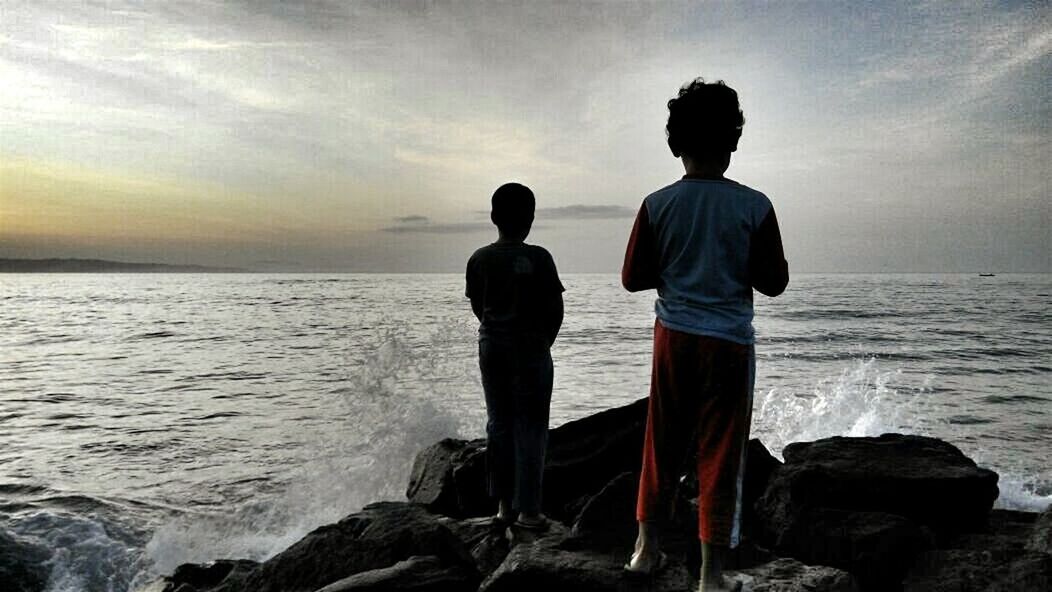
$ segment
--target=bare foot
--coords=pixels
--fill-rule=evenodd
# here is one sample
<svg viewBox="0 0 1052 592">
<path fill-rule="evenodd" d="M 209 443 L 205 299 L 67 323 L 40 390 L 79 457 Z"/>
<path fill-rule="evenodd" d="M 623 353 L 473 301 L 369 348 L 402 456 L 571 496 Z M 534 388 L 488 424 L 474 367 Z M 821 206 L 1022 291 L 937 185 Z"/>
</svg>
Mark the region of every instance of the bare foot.
<svg viewBox="0 0 1052 592">
<path fill-rule="evenodd" d="M 624 569 L 627 573 L 637 575 L 653 575 L 662 569 L 668 560 L 664 552 L 658 551 L 652 551 L 637 545 L 637 549 L 632 555 L 629 561 L 625 564 Z"/>
</svg>

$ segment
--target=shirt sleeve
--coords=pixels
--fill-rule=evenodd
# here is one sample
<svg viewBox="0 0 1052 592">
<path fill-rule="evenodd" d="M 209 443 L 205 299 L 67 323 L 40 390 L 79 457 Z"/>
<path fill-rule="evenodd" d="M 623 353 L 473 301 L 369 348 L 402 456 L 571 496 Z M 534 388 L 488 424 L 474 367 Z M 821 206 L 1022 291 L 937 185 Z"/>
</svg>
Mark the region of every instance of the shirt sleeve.
<svg viewBox="0 0 1052 592">
<path fill-rule="evenodd" d="M 635 292 L 659 287 L 660 270 L 659 270 L 655 237 L 650 223 L 648 211 L 645 202 L 639 210 L 629 239 L 621 272 L 622 285 L 628 291 Z"/>
<path fill-rule="evenodd" d="M 773 297 L 783 293 L 788 283 L 788 265 L 785 259 L 780 231 L 774 210 L 772 206 L 752 235 L 750 243 L 749 264 L 750 283 L 758 291 L 767 296 Z"/>
</svg>

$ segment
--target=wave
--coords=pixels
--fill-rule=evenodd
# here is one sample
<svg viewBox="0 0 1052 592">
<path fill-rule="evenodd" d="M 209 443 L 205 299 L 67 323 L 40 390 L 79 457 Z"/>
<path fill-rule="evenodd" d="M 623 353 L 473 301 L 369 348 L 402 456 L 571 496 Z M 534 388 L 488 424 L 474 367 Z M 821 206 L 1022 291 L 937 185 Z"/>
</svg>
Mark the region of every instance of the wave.
<svg viewBox="0 0 1052 592">
<path fill-rule="evenodd" d="M 215 513 L 184 512 L 157 527 L 144 547 L 142 562 L 132 586 L 144 585 L 160 574 L 169 573 L 181 563 L 210 561 L 222 556 L 263 560 L 286 548 L 316 527 L 336 521 L 373 501 L 402 498 L 411 462 L 419 448 L 460 432 L 460 421 L 446 409 L 437 405 L 452 387 L 434 378 L 446 374 L 449 361 L 442 353 L 443 348 L 413 348 L 404 334 L 388 333 L 344 383 L 331 391 L 345 409 L 335 414 L 344 424 L 319 432 L 311 460 L 298 467 L 284 488 Z M 409 376 L 427 381 L 429 388 L 408 392 L 399 388 L 399 381 Z M 437 335 L 432 340 L 439 342 L 450 337 Z"/>
</svg>

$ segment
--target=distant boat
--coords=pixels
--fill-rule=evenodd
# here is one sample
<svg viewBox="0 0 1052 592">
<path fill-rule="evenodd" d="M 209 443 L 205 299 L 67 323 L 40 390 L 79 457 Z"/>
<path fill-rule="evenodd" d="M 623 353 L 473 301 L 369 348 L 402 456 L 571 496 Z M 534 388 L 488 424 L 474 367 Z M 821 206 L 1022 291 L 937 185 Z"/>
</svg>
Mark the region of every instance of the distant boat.
<svg viewBox="0 0 1052 592">
<path fill-rule="evenodd" d="M 997 274 L 991 273 L 979 273 L 979 276 L 982 277 L 993 277 Z"/>
</svg>

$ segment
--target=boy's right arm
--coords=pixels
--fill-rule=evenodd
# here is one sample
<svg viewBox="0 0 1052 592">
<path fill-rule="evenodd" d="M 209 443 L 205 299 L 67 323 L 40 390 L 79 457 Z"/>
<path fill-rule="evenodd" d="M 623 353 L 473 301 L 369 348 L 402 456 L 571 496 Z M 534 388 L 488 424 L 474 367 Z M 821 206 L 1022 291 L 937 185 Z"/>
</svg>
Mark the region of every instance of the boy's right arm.
<svg viewBox="0 0 1052 592">
<path fill-rule="evenodd" d="M 655 238 L 650 224 L 648 211 L 644 202 L 638 213 L 629 239 L 621 274 L 622 284 L 625 289 L 632 292 L 659 288 L 660 276 Z"/>
</svg>

